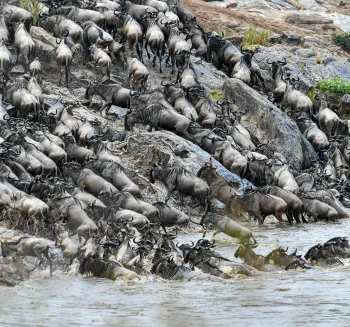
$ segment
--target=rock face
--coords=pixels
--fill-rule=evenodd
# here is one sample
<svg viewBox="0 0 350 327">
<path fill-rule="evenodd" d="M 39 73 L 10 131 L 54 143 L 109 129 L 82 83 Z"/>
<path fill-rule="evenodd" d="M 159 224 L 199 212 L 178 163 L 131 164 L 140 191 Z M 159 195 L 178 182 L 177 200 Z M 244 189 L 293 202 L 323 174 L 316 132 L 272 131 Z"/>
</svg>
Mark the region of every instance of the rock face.
<svg viewBox="0 0 350 327">
<path fill-rule="evenodd" d="M 305 93 L 309 92 L 312 88 L 317 86 L 319 80 L 338 76 L 349 81 L 350 77 L 350 67 L 349 62 L 345 59 L 332 55 L 305 48 L 289 48 L 276 45 L 270 48 L 266 47 L 254 56 L 259 66 L 262 70 L 263 77 L 266 78 L 267 84 L 268 86 L 272 87 L 272 76 L 271 65 L 267 64 L 266 60 L 283 60 L 285 57 L 288 63 L 285 67 L 286 72 L 291 72 L 293 76 L 297 76 L 301 79 L 298 84 L 299 90 Z M 317 59 L 321 59 L 321 64 L 317 64 Z"/>
<path fill-rule="evenodd" d="M 192 62 L 200 83 L 206 90 L 213 89 L 222 89 L 222 88 L 224 81 L 228 79 L 227 75 L 220 71 L 216 69 L 213 65 L 193 56 L 191 56 L 191 62 Z"/>
<path fill-rule="evenodd" d="M 127 147 L 128 153 L 143 158 L 144 162 L 142 162 L 148 166 L 156 162 L 164 161 L 173 164 L 178 164 L 183 166 L 194 174 L 197 174 L 199 170 L 211 157 L 208 153 L 196 145 L 169 131 L 157 131 L 159 132 L 146 133 L 142 133 L 128 137 L 128 143 Z M 237 175 L 233 174 L 213 158 L 213 167 L 217 167 L 217 171 L 219 174 L 230 182 L 237 184 L 237 188 L 241 189 L 244 186 L 252 185 L 249 181 L 240 179 Z"/>
<path fill-rule="evenodd" d="M 35 26 L 32 26 L 30 30 L 31 37 L 32 37 L 34 42 L 36 43 L 37 49 L 37 54 L 40 58 L 40 60 L 42 64 L 47 66 L 48 65 L 53 64 L 53 60 L 55 57 L 55 51 L 57 47 L 56 38 L 54 37 L 45 30 L 43 28 Z"/>
<path fill-rule="evenodd" d="M 309 167 L 311 158 L 316 158 L 316 154 L 311 145 L 301 134 L 295 122 L 265 98 L 238 79 L 231 79 L 225 82 L 224 89 L 229 100 L 235 100 L 237 107 L 241 110 L 246 111 L 246 116 L 242 118 L 251 127 L 255 129 L 255 135 L 262 141 L 271 140 L 271 144 L 275 145 L 278 150 L 284 155 L 289 163 L 294 165 L 298 169 Z"/>
<path fill-rule="evenodd" d="M 287 23 L 296 24 L 333 24 L 333 20 L 325 18 L 316 14 L 311 15 L 297 14 L 291 14 L 286 17 L 285 20 Z"/>
</svg>

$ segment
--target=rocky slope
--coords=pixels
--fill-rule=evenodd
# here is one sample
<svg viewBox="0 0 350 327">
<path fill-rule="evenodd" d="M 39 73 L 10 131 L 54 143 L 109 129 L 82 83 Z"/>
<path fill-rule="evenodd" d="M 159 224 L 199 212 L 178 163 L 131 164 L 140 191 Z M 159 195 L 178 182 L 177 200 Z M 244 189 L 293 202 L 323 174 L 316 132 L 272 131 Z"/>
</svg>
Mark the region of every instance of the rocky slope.
<svg viewBox="0 0 350 327">
<path fill-rule="evenodd" d="M 198 23 L 206 30 L 223 30 L 236 46 L 241 43 L 244 31 L 252 26 L 266 28 L 273 32 L 270 46 L 261 48 L 254 57 L 261 70 L 268 89 L 263 90 L 258 87 L 254 89 L 237 79 L 228 78 L 226 68 L 219 72 L 214 65 L 194 56 L 190 57 L 199 84 L 208 96 L 210 90 L 224 90 L 228 100 L 234 100 L 233 112 L 244 112 L 241 122 L 248 130 L 256 147 L 269 141 L 272 149 L 284 158 L 283 167 L 296 178 L 303 171 L 319 161 L 320 173 L 326 168 L 326 162 L 320 160 L 322 153 L 316 153 L 313 147 L 295 121 L 269 100 L 273 85 L 270 66 L 266 61 L 285 58 L 288 63 L 284 68 L 300 78 L 299 89 L 306 93 L 316 86 L 320 79 L 338 76 L 344 79 L 350 79 L 349 55 L 335 45 L 332 39 L 332 32 L 339 32 L 342 25 L 324 17 L 330 12 L 342 15 L 348 12 L 348 4 L 340 6 L 332 1 L 258 1 L 254 2 L 238 1 L 236 8 L 230 9 L 223 8 L 197 0 L 187 0 L 183 2 L 196 15 Z M 102 105 L 101 98 L 95 95 L 88 107 L 85 97 L 86 90 L 91 82 L 100 83 L 101 77 L 96 74 L 92 63 L 82 64 L 82 54 L 78 52 L 73 59 L 72 68 L 72 78 L 69 89 L 57 84 L 58 76 L 55 60 L 56 38 L 40 27 L 32 26 L 30 33 L 37 46 L 37 54 L 43 66 L 43 79 L 42 86 L 45 111 L 50 109 L 59 99 L 63 99 L 72 109 L 72 115 L 78 122 L 82 117 L 92 122 L 99 122 L 99 132 L 104 132 L 111 128 L 125 139 L 107 143 L 107 147 L 122 165 L 127 175 L 140 189 L 143 200 L 149 202 L 164 201 L 167 190 L 163 183 L 157 182 L 153 185 L 149 181 L 149 173 L 154 163 L 161 161 L 182 166 L 195 175 L 211 157 L 211 153 L 171 131 L 163 131 L 148 132 L 143 124 L 137 127 L 134 133 L 124 131 L 126 108 L 112 106 L 109 114 L 102 117 L 99 111 Z M 124 86 L 129 86 L 127 66 L 135 54 L 116 42 L 115 52 L 117 59 L 110 70 L 112 74 L 109 83 L 122 80 Z M 233 169 L 218 156 L 213 162 L 219 175 L 227 180 L 237 193 L 243 193 L 247 186 L 254 187 L 244 174 L 240 177 L 233 173 Z M 161 88 L 161 81 L 175 81 L 170 71 L 170 67 L 165 65 L 163 74 L 153 67 L 150 61 L 144 53 L 143 60 L 149 72 L 147 92 Z M 198 222 L 203 213 L 203 207 L 194 207 L 195 201 L 188 196 L 183 204 L 176 193 L 169 199 L 169 205 L 183 211 L 193 220 Z M 13 285 L 11 269 L 4 260 L 0 277 Z M 213 199 L 214 210 L 219 213 L 225 213 L 225 205 Z M 65 175 L 63 167 L 58 165 L 58 176 L 69 184 L 73 182 Z M 12 77 L 20 76 L 24 73 L 21 64 L 12 69 Z M 50 225 L 42 235 L 51 238 L 52 226 Z M 10 224 L 10 219 L 5 216 L 2 223 L 7 228 Z M 319 198 L 331 197 L 326 189 Z M 22 275 L 15 271 L 14 276 L 21 275 L 18 279 L 28 277 L 27 273 Z M 102 215 L 92 213 L 96 222 Z M 0 235 L 1 240 L 10 239 L 9 235 Z M 310 15 L 306 15 L 302 8 L 313 11 Z M 314 14 L 324 8 L 320 14 Z M 41 198 L 49 203 L 48 198 Z M 122 61 L 125 55 L 127 62 Z M 320 64 L 316 59 L 321 58 Z M 275 156 L 268 159 L 275 160 Z M 338 175 L 333 182 L 337 182 Z"/>
</svg>

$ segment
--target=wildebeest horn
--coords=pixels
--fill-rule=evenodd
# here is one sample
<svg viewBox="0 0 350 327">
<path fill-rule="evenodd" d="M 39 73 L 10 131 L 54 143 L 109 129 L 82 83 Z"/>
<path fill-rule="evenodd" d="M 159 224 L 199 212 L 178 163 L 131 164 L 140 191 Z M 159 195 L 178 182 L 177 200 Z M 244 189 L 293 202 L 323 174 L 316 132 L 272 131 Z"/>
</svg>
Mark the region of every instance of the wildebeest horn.
<svg viewBox="0 0 350 327">
<path fill-rule="evenodd" d="M 270 62 L 269 60 L 271 59 L 267 59 L 267 64 L 273 64 L 274 61 Z"/>
<path fill-rule="evenodd" d="M 64 37 L 68 37 L 69 35 L 69 30 L 67 29 L 64 35 Z"/>
<path fill-rule="evenodd" d="M 283 65 L 283 66 L 287 64 L 287 61 L 285 57 L 283 57 L 284 61 L 285 62 L 279 61 L 278 60 L 279 63 Z"/>
<path fill-rule="evenodd" d="M 59 43 L 63 40 L 61 38 L 61 41 L 60 39 L 58 43 L 56 38 L 56 43 L 59 44 L 61 44 Z"/>
<path fill-rule="evenodd" d="M 241 53 L 243 53 L 243 54 L 247 52 L 247 50 L 245 49 L 243 49 L 243 45 L 241 45 L 240 48 Z"/>
</svg>

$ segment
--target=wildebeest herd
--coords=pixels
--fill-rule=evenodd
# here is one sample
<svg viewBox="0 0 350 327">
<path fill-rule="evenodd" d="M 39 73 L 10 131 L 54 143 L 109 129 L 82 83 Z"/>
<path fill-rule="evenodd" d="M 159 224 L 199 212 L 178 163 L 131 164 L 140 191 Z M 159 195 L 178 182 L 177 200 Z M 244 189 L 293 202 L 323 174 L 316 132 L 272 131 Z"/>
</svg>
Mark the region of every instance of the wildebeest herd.
<svg viewBox="0 0 350 327">
<path fill-rule="evenodd" d="M 42 265 L 45 256 L 52 268 L 48 243 L 39 236 L 54 239 L 69 263 L 79 266 L 78 272 L 111 279 L 122 277 L 133 279 L 143 274 L 155 274 L 166 279 L 201 278 L 208 275 L 229 279 L 221 267 L 232 262 L 213 250 L 215 243 L 203 238 L 192 244 L 176 244 L 178 228 L 186 228 L 191 223 L 203 226 L 205 235 L 208 226 L 237 239 L 240 245 L 235 256 L 257 270 L 269 270 L 271 265 L 284 269 L 309 268 L 313 265 L 343 264 L 340 259 L 350 257 L 350 248 L 346 237 L 337 237 L 313 247 L 302 257 L 281 248 L 274 250 L 265 257 L 254 253 L 257 243 L 251 231 L 234 220 L 254 217 L 261 226 L 268 215 L 274 215 L 282 224 L 285 215 L 289 224 L 321 220 L 333 220 L 347 217 L 349 182 L 350 139 L 347 123 L 328 107 L 321 95 L 317 95 L 314 103 L 297 88 L 299 79 L 285 72 L 286 59 L 266 62 L 272 65 L 273 102 L 290 109 L 301 131 L 317 152 L 319 158 L 303 171 L 298 170 L 269 142 L 259 142 L 241 120 L 242 112 L 234 106 L 234 100 L 213 101 L 199 81 L 192 56 L 213 64 L 224 73 L 264 92 L 268 91 L 259 67 L 253 60 L 258 49 L 239 49 L 215 31 L 207 32 L 197 23 L 196 18 L 180 1 L 143 0 L 136 2 L 112 0 L 45 0 L 35 23 L 57 38 L 55 57 L 58 71 L 58 84 L 65 78 L 65 85 L 69 89 L 76 56 L 81 56 L 87 68 L 92 60 L 97 79 L 86 87 L 84 99 L 69 102 L 62 97 L 49 106 L 44 100 L 42 88 L 45 64 L 37 54 L 36 43 L 29 33 L 34 21 L 31 13 L 13 4 L 2 4 L 0 12 L 0 62 L 2 93 L 0 108 L 0 206 L 2 217 L 9 227 L 36 235 L 1 241 L 1 256 L 35 256 Z M 143 198 L 142 190 L 128 174 L 122 160 L 108 147 L 111 142 L 122 142 L 140 124 L 151 130 L 165 129 L 174 132 L 201 147 L 231 172 L 252 182 L 257 188 L 247 188 L 241 193 L 237 187 L 220 175 L 210 160 L 195 174 L 184 167 L 166 162 L 155 162 L 149 171 L 150 183 L 160 180 L 168 189 L 165 201 L 150 203 Z M 105 130 L 98 120 L 79 119 L 73 114 L 76 108 L 91 104 L 94 94 L 106 101 L 99 109 L 101 115 L 107 116 L 112 105 L 128 109 L 123 121 L 125 131 Z M 167 204 L 174 191 L 178 191 L 182 202 L 185 195 L 193 196 L 203 210 L 201 221 L 195 221 L 185 212 Z M 170 60 L 175 79 L 170 74 L 155 88 L 149 88 L 150 73 L 163 73 Z M 128 84 L 112 74 L 116 68 L 122 70 L 128 64 Z M 212 205 L 213 198 L 225 204 L 225 216 L 216 212 Z M 23 65 L 24 72 L 21 77 L 11 71 L 15 64 Z M 119 52 L 119 44 L 128 43 L 129 51 Z M 152 261 L 149 270 L 144 263 Z M 148 59 L 142 54 L 145 47 Z"/>
</svg>

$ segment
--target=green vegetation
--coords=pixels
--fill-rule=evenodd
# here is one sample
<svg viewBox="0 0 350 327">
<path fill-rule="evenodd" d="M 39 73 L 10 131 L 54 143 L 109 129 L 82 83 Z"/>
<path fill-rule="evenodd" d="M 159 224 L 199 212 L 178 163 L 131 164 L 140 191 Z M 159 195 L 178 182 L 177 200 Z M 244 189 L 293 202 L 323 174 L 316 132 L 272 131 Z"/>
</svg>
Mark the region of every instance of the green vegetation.
<svg viewBox="0 0 350 327">
<path fill-rule="evenodd" d="M 321 91 L 317 88 L 312 88 L 307 94 L 308 97 L 312 100 L 314 100 L 316 94 L 320 92 Z"/>
<path fill-rule="evenodd" d="M 36 24 L 37 21 L 42 7 L 42 0 L 20 0 L 19 3 L 19 7 L 25 9 L 30 12 L 33 16 L 34 20 L 34 24 Z"/>
<path fill-rule="evenodd" d="M 326 79 L 319 81 L 319 87 L 321 91 L 327 92 L 340 93 L 344 94 L 346 93 L 350 93 L 350 81 L 342 79 L 338 76 L 337 77 Z"/>
<path fill-rule="evenodd" d="M 252 48 L 252 46 L 256 45 L 260 45 L 267 46 L 268 44 L 268 40 L 272 33 L 268 30 L 262 29 L 254 30 L 256 29 L 250 29 L 245 32 L 245 33 L 243 41 L 244 48 Z"/>
<path fill-rule="evenodd" d="M 350 33 L 344 33 L 346 32 L 338 34 L 333 37 L 335 43 L 341 47 L 344 51 L 350 52 Z"/>
<path fill-rule="evenodd" d="M 224 91 L 219 89 L 213 89 L 209 91 L 209 95 L 212 101 L 216 102 L 217 101 L 223 101 L 227 99 L 226 95 Z"/>
</svg>

